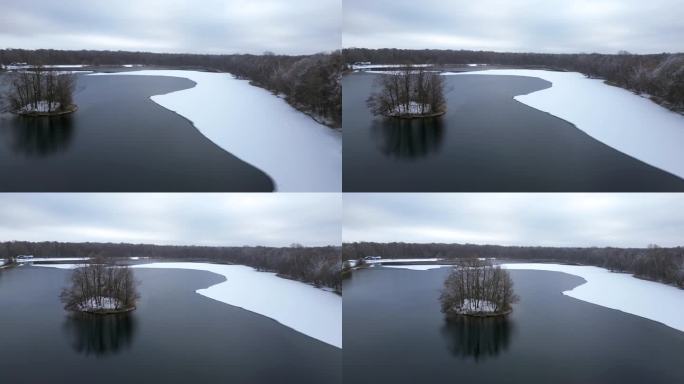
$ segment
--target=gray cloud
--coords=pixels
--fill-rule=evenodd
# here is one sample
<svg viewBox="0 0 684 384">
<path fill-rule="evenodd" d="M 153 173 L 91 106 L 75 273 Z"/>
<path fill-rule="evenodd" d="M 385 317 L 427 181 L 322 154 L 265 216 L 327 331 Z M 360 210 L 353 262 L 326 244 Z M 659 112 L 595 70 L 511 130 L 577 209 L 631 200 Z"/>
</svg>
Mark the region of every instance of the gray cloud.
<svg viewBox="0 0 684 384">
<path fill-rule="evenodd" d="M 286 54 L 305 54 L 339 49 L 341 38 L 341 0 L 261 0 L 257 1 L 241 0 L 121 0 L 113 1 L 67 0 L 62 1 L 44 0 L 18 1 L 0 0 L 0 43 L 3 48 L 26 48 L 135 50 L 161 52 L 202 53 L 261 53 L 265 51 Z"/>
<path fill-rule="evenodd" d="M 296 242 L 306 245 L 339 245 L 341 241 L 341 212 L 342 202 L 340 194 L 134 194 L 115 193 L 111 194 L 0 194 L 0 241 L 21 240 L 36 241 L 119 242 L 192 245 L 249 245 L 286 246 Z"/>
<path fill-rule="evenodd" d="M 359 241 L 396 242 L 430 242 L 554 246 L 606 246 L 645 247 L 652 243 L 664 246 L 684 246 L 684 196 L 680 194 L 344 194 L 344 206 L 343 241 L 348 242 Z"/>
<path fill-rule="evenodd" d="M 422 49 L 426 48 L 488 50 L 520 52 L 525 51 L 560 53 L 588 52 L 615 53 L 621 49 L 637 53 L 684 52 L 684 8 L 679 0 L 654 0 L 646 2 L 639 0 L 481 0 L 477 1 L 409 0 L 344 0 L 343 25 L 343 47 Z"/>
</svg>

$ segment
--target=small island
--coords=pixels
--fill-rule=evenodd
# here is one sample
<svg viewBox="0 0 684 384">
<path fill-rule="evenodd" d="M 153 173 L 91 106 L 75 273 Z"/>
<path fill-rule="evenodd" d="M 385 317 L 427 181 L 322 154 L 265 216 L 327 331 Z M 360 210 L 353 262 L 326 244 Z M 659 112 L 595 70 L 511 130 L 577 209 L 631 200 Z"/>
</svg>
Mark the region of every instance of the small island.
<svg viewBox="0 0 684 384">
<path fill-rule="evenodd" d="M 376 85 L 377 91 L 368 98 L 367 104 L 373 114 L 396 118 L 408 119 L 438 117 L 446 113 L 446 105 L 444 95 L 444 81 L 441 75 L 435 72 L 426 72 L 423 67 L 407 66 L 401 70 L 379 77 Z"/>
<path fill-rule="evenodd" d="M 74 269 L 71 276 L 71 285 L 63 290 L 60 297 L 68 311 L 101 315 L 125 313 L 136 309 L 136 302 L 139 297 L 132 269 L 125 265 L 120 266 L 106 265 L 103 258 L 93 258 L 89 264 Z"/>
<path fill-rule="evenodd" d="M 65 115 L 76 111 L 77 107 L 73 102 L 73 96 L 75 85 L 74 74 L 46 69 L 41 66 L 34 66 L 12 74 L 8 91 L 7 98 L 12 112 L 19 115 L 32 117 Z"/>
<path fill-rule="evenodd" d="M 464 316 L 483 317 L 505 316 L 512 311 L 511 304 L 519 300 L 513 290 L 513 282 L 508 272 L 500 267 L 494 265 L 490 262 L 482 260 L 467 260 L 454 268 L 446 279 L 440 296 L 441 308 L 447 318 L 456 318 Z"/>
</svg>

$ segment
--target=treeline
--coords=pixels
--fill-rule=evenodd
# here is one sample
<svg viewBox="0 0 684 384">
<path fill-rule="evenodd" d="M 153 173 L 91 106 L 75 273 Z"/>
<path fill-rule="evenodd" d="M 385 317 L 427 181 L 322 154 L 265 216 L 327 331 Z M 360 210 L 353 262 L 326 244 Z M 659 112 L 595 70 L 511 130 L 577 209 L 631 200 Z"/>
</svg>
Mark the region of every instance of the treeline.
<svg viewBox="0 0 684 384">
<path fill-rule="evenodd" d="M 658 281 L 684 288 L 684 247 L 664 248 L 653 246 L 646 248 L 619 248 L 539 247 L 431 243 L 427 244 L 409 243 L 378 243 L 364 242 L 362 243 L 344 243 L 342 251 L 343 260 L 354 260 L 369 256 L 380 256 L 384 258 L 439 258 L 452 259 L 485 258 L 510 259 L 530 261 L 548 261 L 597 266 L 615 271 L 632 273 L 637 277 Z"/>
<path fill-rule="evenodd" d="M 208 261 L 240 264 L 250 266 L 262 271 L 275 272 L 282 276 L 300 281 L 341 291 L 341 269 L 340 248 L 332 246 L 322 247 L 303 247 L 296 244 L 290 247 L 271 247 L 253 246 L 231 247 L 187 246 L 167 246 L 144 244 L 106 243 L 78 243 L 13 241 L 0 243 L 0 259 L 7 259 L 22 255 L 32 255 L 36 257 L 102 257 L 106 259 L 117 258 L 143 257 L 184 261 Z"/>
<path fill-rule="evenodd" d="M 654 102 L 676 111 L 684 112 L 684 54 L 678 53 L 672 54 L 668 53 L 644 55 L 637 55 L 624 52 L 615 55 L 599 54 L 552 54 L 530 53 L 508 53 L 485 51 L 447 50 L 415 50 L 350 48 L 343 51 L 346 64 L 358 62 L 371 62 L 375 64 L 432 64 L 437 65 L 460 64 L 480 64 L 528 67 L 541 67 L 549 69 L 580 72 L 590 77 L 604 79 L 609 83 L 635 92 L 648 94 Z"/>
<path fill-rule="evenodd" d="M 284 97 L 289 104 L 320 122 L 333 127 L 341 127 L 341 89 L 340 82 L 344 65 L 340 51 L 310 55 L 292 56 L 270 54 L 258 55 L 241 54 L 236 55 L 165 54 L 159 53 L 116 51 L 99 51 L 83 50 L 79 51 L 0 49 L 0 64 L 7 65 L 14 63 L 28 63 L 32 65 L 81 65 L 99 66 L 116 65 L 143 65 L 228 72 L 239 78 L 249 80 L 255 85 L 269 90 Z"/>
</svg>

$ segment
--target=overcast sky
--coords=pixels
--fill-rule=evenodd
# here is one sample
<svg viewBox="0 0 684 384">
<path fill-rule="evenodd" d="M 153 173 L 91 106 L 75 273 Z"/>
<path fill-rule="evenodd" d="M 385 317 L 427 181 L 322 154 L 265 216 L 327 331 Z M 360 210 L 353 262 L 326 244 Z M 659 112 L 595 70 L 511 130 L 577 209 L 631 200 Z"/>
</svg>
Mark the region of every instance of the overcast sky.
<svg viewBox="0 0 684 384">
<path fill-rule="evenodd" d="M 105 1 L 83 0 L 0 0 L 0 47 L 33 49 L 42 48 L 66 49 L 131 50 L 162 52 L 201 53 L 262 53 L 267 50 L 282 54 L 306 54 L 341 49 L 341 0 L 119 0 Z"/>
<path fill-rule="evenodd" d="M 466 194 L 344 194 L 343 241 L 410 242 L 426 243 L 431 242 L 518 245 L 559 246 L 600 246 L 645 247 L 653 243 L 663 246 L 684 246 L 684 194 Z"/>
<path fill-rule="evenodd" d="M 341 244 L 341 213 L 342 202 L 340 194 L 262 194 L 256 193 L 196 194 L 11 194 L 0 194 L 0 241 L 21 240 L 33 241 L 120 242 L 190 245 L 245 245 L 288 246 L 294 242 L 312 246 Z"/>
<path fill-rule="evenodd" d="M 426 48 L 509 51 L 515 52 L 526 51 L 560 53 L 584 52 L 617 53 L 620 49 L 638 53 L 684 52 L 684 3 L 680 0 L 478 0 L 344 0 L 343 47 L 422 49 Z"/>
</svg>

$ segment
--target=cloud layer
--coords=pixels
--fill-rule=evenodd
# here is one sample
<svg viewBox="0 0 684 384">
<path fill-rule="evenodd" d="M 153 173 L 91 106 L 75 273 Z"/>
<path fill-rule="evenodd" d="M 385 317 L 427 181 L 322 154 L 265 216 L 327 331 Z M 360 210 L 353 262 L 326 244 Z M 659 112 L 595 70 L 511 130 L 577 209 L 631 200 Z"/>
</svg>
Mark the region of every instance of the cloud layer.
<svg viewBox="0 0 684 384">
<path fill-rule="evenodd" d="M 0 194 L 0 241 L 23 240 L 31 241 L 120 242 L 189 245 L 246 245 L 287 246 L 295 242 L 312 246 L 327 245 L 339 245 L 341 241 L 341 212 L 342 202 L 340 194 L 263 194 L 256 193 L 242 194 L 142 194 L 6 194 Z"/>
<path fill-rule="evenodd" d="M 344 0 L 343 33 L 343 47 L 424 49 L 425 48 L 566 53 L 588 52 L 613 53 L 623 50 L 639 53 L 684 52 L 684 8 L 679 0 L 515 0 L 444 1 L 440 0 Z"/>
<path fill-rule="evenodd" d="M 62 1 L 44 0 L 18 1 L 0 0 L 0 43 L 3 48 L 26 48 L 133 50 L 160 52 L 201 53 L 260 53 L 267 51 L 284 54 L 305 54 L 340 49 L 341 0 L 261 0 L 257 1 L 241 0 L 119 0 L 113 1 L 67 0 Z"/>
<path fill-rule="evenodd" d="M 680 194 L 344 194 L 344 206 L 343 241 L 348 242 L 358 241 L 397 242 L 432 242 L 548 246 L 600 246 L 645 247 L 652 243 L 662 246 L 684 246 L 684 215 L 684 196 Z"/>
</svg>

